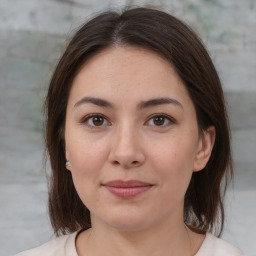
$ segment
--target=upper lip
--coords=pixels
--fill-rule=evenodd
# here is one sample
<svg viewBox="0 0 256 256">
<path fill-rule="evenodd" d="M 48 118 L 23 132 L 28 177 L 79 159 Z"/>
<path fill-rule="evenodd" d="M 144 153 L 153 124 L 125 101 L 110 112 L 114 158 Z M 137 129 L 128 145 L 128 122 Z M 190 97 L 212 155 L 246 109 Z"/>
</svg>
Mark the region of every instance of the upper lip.
<svg viewBox="0 0 256 256">
<path fill-rule="evenodd" d="M 112 180 L 114 181 L 110 181 L 103 184 L 105 186 L 114 187 L 123 188 L 136 187 L 140 187 L 151 186 L 153 185 L 149 183 L 136 180 L 130 180 L 126 181 L 120 180 Z"/>
</svg>

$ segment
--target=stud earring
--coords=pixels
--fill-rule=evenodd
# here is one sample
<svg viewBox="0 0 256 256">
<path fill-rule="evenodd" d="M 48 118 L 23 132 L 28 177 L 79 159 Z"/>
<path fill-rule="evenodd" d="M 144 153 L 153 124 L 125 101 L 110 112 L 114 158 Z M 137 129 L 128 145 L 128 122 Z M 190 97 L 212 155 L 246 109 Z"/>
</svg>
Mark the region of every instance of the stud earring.
<svg viewBox="0 0 256 256">
<path fill-rule="evenodd" d="M 66 160 L 66 168 L 71 167 L 71 165 L 70 160 Z"/>
</svg>

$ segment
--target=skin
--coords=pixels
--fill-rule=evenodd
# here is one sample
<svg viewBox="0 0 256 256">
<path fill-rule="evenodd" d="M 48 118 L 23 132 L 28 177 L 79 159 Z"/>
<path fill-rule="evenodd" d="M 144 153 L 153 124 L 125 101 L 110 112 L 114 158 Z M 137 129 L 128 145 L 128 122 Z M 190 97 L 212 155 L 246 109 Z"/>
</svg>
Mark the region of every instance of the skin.
<svg viewBox="0 0 256 256">
<path fill-rule="evenodd" d="M 155 53 L 142 48 L 116 46 L 102 51 L 87 62 L 80 71 L 73 82 L 68 101 L 65 129 L 66 155 L 71 164 L 70 170 L 79 196 L 91 213 L 92 228 L 83 232 L 77 237 L 76 244 L 78 255 L 168 255 L 193 255 L 198 251 L 205 237 L 186 229 L 183 222 L 183 211 L 184 197 L 193 172 L 202 170 L 209 159 L 215 138 L 215 129 L 211 127 L 200 135 L 197 124 L 195 108 L 181 79 L 169 63 Z M 151 188 L 145 192 L 133 198 L 121 198 L 112 194 L 102 184 L 114 180 L 137 180 L 152 184 Z M 170 98 L 174 102 L 138 108 L 141 103 L 156 98 Z M 91 102 L 80 101 L 85 97 L 102 98 L 110 103 L 111 107 L 99 106 Z M 101 114 L 100 119 L 87 116 L 92 114 Z M 158 115 L 165 114 L 168 118 Z"/>
</svg>

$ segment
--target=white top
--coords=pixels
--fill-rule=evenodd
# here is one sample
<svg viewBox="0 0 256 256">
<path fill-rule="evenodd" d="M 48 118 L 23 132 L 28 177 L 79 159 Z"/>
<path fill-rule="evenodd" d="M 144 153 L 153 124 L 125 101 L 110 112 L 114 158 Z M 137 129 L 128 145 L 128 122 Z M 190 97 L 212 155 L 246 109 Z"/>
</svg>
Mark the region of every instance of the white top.
<svg viewBox="0 0 256 256">
<path fill-rule="evenodd" d="M 76 232 L 69 235 L 62 236 L 46 243 L 36 248 L 20 253 L 14 256 L 54 256 L 58 255 L 63 256 L 78 256 L 75 246 L 75 242 L 76 236 L 78 232 Z M 207 233 L 204 241 L 201 247 L 195 256 L 244 256 L 240 251 L 230 244 L 223 240 L 216 237 L 209 233 Z"/>
</svg>

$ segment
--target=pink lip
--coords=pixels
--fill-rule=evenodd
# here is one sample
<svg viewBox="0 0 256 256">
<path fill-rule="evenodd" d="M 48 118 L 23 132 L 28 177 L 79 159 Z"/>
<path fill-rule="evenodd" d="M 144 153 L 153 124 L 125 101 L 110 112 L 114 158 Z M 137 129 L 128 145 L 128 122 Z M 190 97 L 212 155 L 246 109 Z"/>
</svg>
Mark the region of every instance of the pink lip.
<svg viewBox="0 0 256 256">
<path fill-rule="evenodd" d="M 134 197 L 150 189 L 152 186 L 151 184 L 135 180 L 124 181 L 120 180 L 114 180 L 116 181 L 111 181 L 104 184 L 104 185 L 108 190 L 110 192 L 115 195 L 119 197 L 125 198 L 129 198 Z"/>
</svg>

